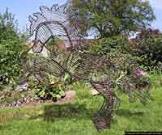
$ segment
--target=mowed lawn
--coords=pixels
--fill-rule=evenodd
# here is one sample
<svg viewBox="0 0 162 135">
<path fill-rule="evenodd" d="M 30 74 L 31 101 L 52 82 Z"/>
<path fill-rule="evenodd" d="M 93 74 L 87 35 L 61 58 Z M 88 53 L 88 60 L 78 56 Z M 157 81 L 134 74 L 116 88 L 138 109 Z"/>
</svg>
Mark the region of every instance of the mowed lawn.
<svg viewBox="0 0 162 135">
<path fill-rule="evenodd" d="M 162 131 L 162 76 L 158 75 L 152 75 L 151 78 L 153 80 L 152 95 L 152 100 L 147 105 L 143 105 L 138 102 L 134 103 L 128 103 L 128 99 L 124 96 L 121 102 L 121 106 L 114 117 L 111 128 L 98 133 L 95 128 L 91 119 L 93 117 L 93 113 L 96 112 L 99 107 L 102 103 L 103 99 L 99 96 L 91 96 L 89 93 L 89 89 L 83 84 L 75 84 L 75 88 L 77 92 L 77 96 L 74 103 L 62 105 L 45 105 L 29 107 L 18 108 L 12 109 L 0 109 L 0 135 L 123 135 L 125 131 Z"/>
</svg>

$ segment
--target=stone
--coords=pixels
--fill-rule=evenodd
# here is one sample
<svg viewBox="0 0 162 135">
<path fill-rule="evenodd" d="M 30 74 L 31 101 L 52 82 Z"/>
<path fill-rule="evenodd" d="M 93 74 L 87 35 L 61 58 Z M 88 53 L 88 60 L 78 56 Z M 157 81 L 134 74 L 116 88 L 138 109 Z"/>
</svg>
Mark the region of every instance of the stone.
<svg viewBox="0 0 162 135">
<path fill-rule="evenodd" d="M 29 86 L 28 82 L 24 82 L 20 84 L 16 87 L 16 91 L 27 91 Z"/>
<path fill-rule="evenodd" d="M 92 89 L 90 90 L 92 95 L 95 96 L 95 95 L 99 95 L 99 92 L 94 89 Z"/>
</svg>

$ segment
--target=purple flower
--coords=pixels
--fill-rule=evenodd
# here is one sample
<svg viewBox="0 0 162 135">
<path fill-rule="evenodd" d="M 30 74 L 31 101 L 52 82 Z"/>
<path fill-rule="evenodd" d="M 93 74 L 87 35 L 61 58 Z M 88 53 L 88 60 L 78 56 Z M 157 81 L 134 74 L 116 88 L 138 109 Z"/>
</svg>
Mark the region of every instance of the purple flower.
<svg viewBox="0 0 162 135">
<path fill-rule="evenodd" d="M 136 68 L 134 71 L 134 75 L 137 77 L 142 77 L 147 75 L 147 74 L 144 70 L 140 68 Z"/>
</svg>

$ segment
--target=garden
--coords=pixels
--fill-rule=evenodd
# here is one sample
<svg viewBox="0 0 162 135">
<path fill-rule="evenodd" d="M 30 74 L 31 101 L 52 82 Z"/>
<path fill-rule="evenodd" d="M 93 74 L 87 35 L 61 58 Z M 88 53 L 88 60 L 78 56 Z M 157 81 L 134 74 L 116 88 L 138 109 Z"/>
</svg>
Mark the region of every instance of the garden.
<svg viewBox="0 0 162 135">
<path fill-rule="evenodd" d="M 29 16 L 29 25 L 26 32 L 20 32 L 17 25 L 17 21 L 12 13 L 7 8 L 4 13 L 0 13 L 0 135 L 82 135 L 108 135 L 124 135 L 127 131 L 144 132 L 153 132 L 162 130 L 162 98 L 162 88 L 162 34 L 160 30 L 150 27 L 151 23 L 156 19 L 153 10 L 148 1 L 130 0 L 69 0 L 66 4 L 60 5 L 54 5 L 50 7 L 44 6 L 40 6 L 39 11 Z"/>
</svg>

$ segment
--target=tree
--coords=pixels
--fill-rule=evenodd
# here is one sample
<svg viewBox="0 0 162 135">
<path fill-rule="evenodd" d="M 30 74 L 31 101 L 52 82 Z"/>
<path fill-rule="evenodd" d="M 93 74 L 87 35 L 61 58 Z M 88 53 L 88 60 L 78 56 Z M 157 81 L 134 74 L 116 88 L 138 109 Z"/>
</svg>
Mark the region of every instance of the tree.
<svg viewBox="0 0 162 135">
<path fill-rule="evenodd" d="M 86 35 L 89 30 L 92 31 L 96 31 L 97 35 L 99 38 L 108 37 L 121 34 L 121 33 L 128 34 L 133 31 L 135 31 L 141 28 L 145 28 L 151 24 L 149 23 L 155 19 L 153 12 L 153 11 L 150 5 L 149 6 L 149 2 L 137 0 L 71 0 L 69 6 L 69 19 L 72 25 L 73 25 L 79 29 L 79 31 L 82 35 Z"/>
<path fill-rule="evenodd" d="M 8 11 L 8 9 L 5 9 L 7 10 L 3 13 L 0 13 L 0 42 L 4 42 L 2 41 L 10 39 L 12 38 L 12 39 L 16 37 L 17 39 L 17 20 L 15 20 L 15 18 L 13 14 Z"/>
<path fill-rule="evenodd" d="M 0 79 L 0 83 L 4 84 L 4 82 L 7 83 L 14 79 L 18 76 L 21 69 L 20 57 L 20 53 L 21 53 L 23 47 L 22 40 L 19 36 L 17 32 L 17 24 L 13 14 L 8 11 L 8 9 L 7 8 L 5 12 L 0 14 Z M 5 80 L 3 79 L 1 78 L 5 78 Z M 5 81 L 8 80 L 8 82 Z"/>
</svg>

